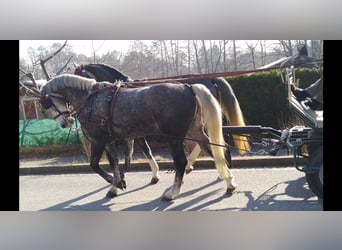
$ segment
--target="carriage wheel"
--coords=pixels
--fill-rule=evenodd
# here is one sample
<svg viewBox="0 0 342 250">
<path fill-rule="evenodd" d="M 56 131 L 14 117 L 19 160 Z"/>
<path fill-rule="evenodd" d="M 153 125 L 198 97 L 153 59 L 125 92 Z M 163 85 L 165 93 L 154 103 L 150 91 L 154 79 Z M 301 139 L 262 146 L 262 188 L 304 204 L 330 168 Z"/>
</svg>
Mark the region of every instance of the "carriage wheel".
<svg viewBox="0 0 342 250">
<path fill-rule="evenodd" d="M 319 198 L 323 200 L 323 146 L 321 145 L 311 152 L 308 153 L 310 154 L 309 159 L 308 166 L 311 167 L 319 168 L 319 171 L 312 173 L 306 173 L 306 179 L 310 188 Z"/>
</svg>

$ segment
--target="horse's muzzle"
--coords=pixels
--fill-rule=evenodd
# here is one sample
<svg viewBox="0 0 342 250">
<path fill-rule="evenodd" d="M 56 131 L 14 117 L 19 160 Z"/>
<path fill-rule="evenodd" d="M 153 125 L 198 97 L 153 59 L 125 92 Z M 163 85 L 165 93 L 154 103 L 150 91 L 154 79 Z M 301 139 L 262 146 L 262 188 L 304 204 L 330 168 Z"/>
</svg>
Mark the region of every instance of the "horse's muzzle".
<svg viewBox="0 0 342 250">
<path fill-rule="evenodd" d="M 67 116 L 69 117 L 64 117 L 63 122 L 61 125 L 62 128 L 70 128 L 74 123 L 75 119 L 73 117 Z"/>
</svg>

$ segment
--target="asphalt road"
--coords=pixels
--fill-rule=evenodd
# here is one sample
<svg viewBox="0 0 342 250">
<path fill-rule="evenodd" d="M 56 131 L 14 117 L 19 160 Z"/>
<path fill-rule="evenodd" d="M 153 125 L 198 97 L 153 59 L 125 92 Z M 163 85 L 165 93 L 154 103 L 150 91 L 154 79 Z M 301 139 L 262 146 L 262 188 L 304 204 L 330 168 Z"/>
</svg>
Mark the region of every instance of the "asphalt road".
<svg viewBox="0 0 342 250">
<path fill-rule="evenodd" d="M 162 194 L 173 184 L 174 174 L 166 171 L 160 171 L 160 181 L 154 185 L 149 184 L 151 177 L 151 171 L 134 171 L 126 173 L 127 188 L 124 192 L 120 190 L 118 197 L 107 199 L 106 194 L 110 187 L 98 174 L 91 173 L 33 175 L 21 175 L 19 182 L 20 186 L 19 205 L 20 211 L 219 211 L 223 210 L 232 211 L 323 211 L 323 202 L 317 198 L 308 186 L 304 174 L 293 167 L 288 167 L 264 168 L 260 167 L 232 169 L 238 186 L 232 196 L 225 193 L 226 183 L 218 179 L 216 169 L 205 170 L 199 169 L 185 176 L 180 195 L 174 201 L 166 202 L 161 200 Z"/>
</svg>

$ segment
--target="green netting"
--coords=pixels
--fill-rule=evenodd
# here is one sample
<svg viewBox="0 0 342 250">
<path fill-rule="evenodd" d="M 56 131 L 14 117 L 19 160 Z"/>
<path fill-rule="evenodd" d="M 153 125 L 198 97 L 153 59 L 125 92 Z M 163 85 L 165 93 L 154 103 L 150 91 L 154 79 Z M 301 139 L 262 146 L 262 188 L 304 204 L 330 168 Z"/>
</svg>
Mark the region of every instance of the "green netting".
<svg viewBox="0 0 342 250">
<path fill-rule="evenodd" d="M 30 120 L 19 120 L 19 147 L 39 147 L 53 145 L 76 145 L 80 143 L 80 138 L 82 134 L 80 130 L 79 131 L 80 125 L 77 120 L 71 128 L 61 128 L 59 124 L 55 120 L 51 119 L 41 119 L 39 120 L 35 119 Z"/>
</svg>

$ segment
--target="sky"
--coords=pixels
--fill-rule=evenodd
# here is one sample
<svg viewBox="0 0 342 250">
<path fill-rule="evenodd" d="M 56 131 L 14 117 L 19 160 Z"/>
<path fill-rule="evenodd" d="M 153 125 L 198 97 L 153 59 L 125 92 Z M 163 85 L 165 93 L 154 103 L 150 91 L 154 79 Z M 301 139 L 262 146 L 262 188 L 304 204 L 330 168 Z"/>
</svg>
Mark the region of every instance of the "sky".
<svg viewBox="0 0 342 250">
<path fill-rule="evenodd" d="M 93 50 L 92 43 L 93 42 L 95 50 L 98 49 L 96 53 L 101 55 L 105 53 L 114 49 L 121 52 L 126 53 L 132 40 L 68 40 L 68 44 L 72 46 L 74 53 L 80 53 L 84 54 L 90 57 Z M 57 42 L 63 44 L 66 40 L 19 40 L 19 57 L 28 60 L 27 48 L 31 47 L 36 49 L 40 46 L 48 47 Z M 148 41 L 150 40 L 145 40 Z"/>
<path fill-rule="evenodd" d="M 133 40 L 68 40 L 68 44 L 72 46 L 74 52 L 78 54 L 83 54 L 90 57 L 93 50 L 92 44 L 94 44 L 94 47 L 98 55 L 101 55 L 106 53 L 109 51 L 115 50 L 120 51 L 125 54 L 129 48 Z M 64 40 L 19 40 L 19 53 L 20 58 L 24 59 L 27 61 L 29 61 L 27 50 L 30 47 L 36 49 L 41 46 L 50 47 L 54 43 L 58 42 L 62 44 L 66 41 Z M 141 40 L 149 45 L 152 40 Z M 238 43 L 240 41 L 235 41 Z M 244 44 L 244 42 L 241 43 Z"/>
</svg>

